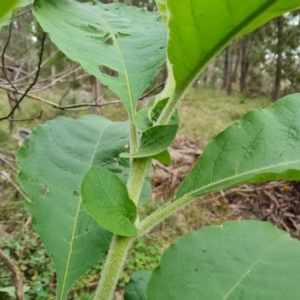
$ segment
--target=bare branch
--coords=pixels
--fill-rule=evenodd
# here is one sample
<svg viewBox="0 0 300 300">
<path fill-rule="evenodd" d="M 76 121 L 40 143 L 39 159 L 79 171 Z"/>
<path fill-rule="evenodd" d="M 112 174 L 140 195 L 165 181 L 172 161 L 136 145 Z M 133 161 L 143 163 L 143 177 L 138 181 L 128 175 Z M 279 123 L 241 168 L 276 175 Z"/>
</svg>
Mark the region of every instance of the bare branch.
<svg viewBox="0 0 300 300">
<path fill-rule="evenodd" d="M 5 254 L 3 250 L 0 249 L 0 259 L 3 263 L 12 273 L 14 278 L 15 292 L 17 300 L 25 300 L 23 288 L 23 284 L 22 275 L 20 270 L 14 262 Z"/>
<path fill-rule="evenodd" d="M 9 27 L 9 34 L 7 40 L 3 49 L 2 55 L 1 56 L 3 71 L 4 76 L 7 81 L 11 86 L 14 90 L 16 93 L 17 91 L 17 90 L 13 84 L 10 80 L 6 72 L 5 63 L 5 53 L 10 42 L 11 35 L 12 31 L 12 26 L 13 22 L 12 21 Z"/>
<path fill-rule="evenodd" d="M 56 109 L 63 110 L 75 110 L 84 109 L 92 107 L 100 107 L 110 105 L 118 104 L 123 103 L 119 100 L 113 101 L 101 103 L 102 104 L 86 103 L 80 103 L 72 105 L 61 106 L 58 104 L 42 98 L 40 97 L 35 96 L 31 94 L 28 94 L 25 96 L 34 100 L 38 101 L 51 106 Z M 12 89 L 3 87 L 0 86 L 0 88 L 5 90 L 12 91 Z M 21 92 L 17 92 L 17 94 L 24 94 Z"/>
<path fill-rule="evenodd" d="M 0 118 L 0 122 L 2 120 L 9 119 L 14 113 L 17 108 L 30 90 L 36 83 L 38 79 L 40 71 L 40 67 L 41 67 L 43 53 L 46 36 L 46 32 L 45 34 L 44 32 L 41 45 L 41 49 L 39 57 L 38 67 L 34 81 L 30 85 L 22 95 L 8 115 L 4 117 Z M 15 92 L 18 92 L 16 89 Z M 4 54 L 2 57 L 4 58 Z M 4 69 L 5 71 L 5 68 Z"/>
</svg>

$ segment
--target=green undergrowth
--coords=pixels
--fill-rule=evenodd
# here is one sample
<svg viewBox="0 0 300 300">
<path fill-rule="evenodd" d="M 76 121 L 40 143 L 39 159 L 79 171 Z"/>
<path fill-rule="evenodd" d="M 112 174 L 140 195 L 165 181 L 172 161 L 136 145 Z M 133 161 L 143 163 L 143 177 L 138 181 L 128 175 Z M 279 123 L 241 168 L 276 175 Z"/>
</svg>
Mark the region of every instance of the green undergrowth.
<svg viewBox="0 0 300 300">
<path fill-rule="evenodd" d="M 31 288 L 27 294 L 27 299 L 54 299 L 55 287 L 56 283 L 54 273 L 54 266 L 35 232 L 31 229 L 23 226 L 28 217 L 23 207 L 21 198 L 16 191 L 14 196 L 5 204 L 1 206 L 4 202 L 0 193 L 0 225 L 5 225 L 10 237 L 0 238 L 0 245 L 17 263 L 23 272 L 26 284 Z M 179 113 L 182 121 L 180 133 L 188 136 L 192 139 L 197 140 L 202 149 L 211 138 L 231 123 L 237 120 L 249 110 L 259 107 L 266 107 L 272 103 L 267 98 L 247 99 L 240 95 L 226 96 L 222 91 L 201 89 L 202 90 L 191 90 L 186 96 L 180 107 Z M 164 250 L 180 236 L 191 230 L 196 230 L 209 223 L 220 223 L 226 219 L 226 208 L 223 212 L 224 219 L 214 219 L 214 211 L 218 209 L 218 214 L 223 208 L 197 202 L 189 205 L 164 221 L 148 235 L 136 242 L 130 254 L 117 288 L 121 291 L 128 281 L 131 274 L 137 270 L 152 269 L 157 265 Z M 22 105 L 22 110 L 15 113 L 17 119 L 33 118 L 37 116 L 43 111 L 42 116 L 36 120 L 14 123 L 13 132 L 9 132 L 9 121 L 0 121 L 0 148 L 15 151 L 19 148 L 17 141 L 13 137 L 18 127 L 25 127 L 32 130 L 36 125 L 61 115 L 77 118 L 86 113 L 90 113 L 91 109 L 80 111 L 61 111 L 30 99 L 25 99 Z M 92 267 L 90 271 L 75 284 L 69 299 L 81 299 L 86 300 L 91 299 L 90 295 L 97 285 L 99 273 L 103 267 L 103 263 L 101 262 Z M 126 119 L 126 112 L 119 104 L 102 107 L 101 114 L 115 121 L 121 121 Z M 164 200 L 154 199 L 141 209 L 141 218 L 161 205 Z M 0 263 L 0 286 L 8 286 L 12 284 L 9 272 Z M 57 89 L 50 93 L 44 93 L 38 96 L 52 101 L 57 102 L 63 90 Z M 7 113 L 5 94 L 0 90 L 0 115 Z M 79 101 L 73 97 L 66 98 L 64 105 Z M 0 162 L 0 172 L 4 168 Z M 0 181 L 0 185 L 5 183 Z"/>
<path fill-rule="evenodd" d="M 243 115 L 249 111 L 259 107 L 264 108 L 270 106 L 272 103 L 269 98 L 247 98 L 239 94 L 231 96 L 227 96 L 224 91 L 204 89 L 191 89 L 182 102 L 179 109 L 179 114 L 182 122 L 180 133 L 184 134 L 190 137 L 191 139 L 199 141 L 201 148 L 204 148 L 210 139 L 226 128 L 232 123 L 240 119 Z"/>
</svg>

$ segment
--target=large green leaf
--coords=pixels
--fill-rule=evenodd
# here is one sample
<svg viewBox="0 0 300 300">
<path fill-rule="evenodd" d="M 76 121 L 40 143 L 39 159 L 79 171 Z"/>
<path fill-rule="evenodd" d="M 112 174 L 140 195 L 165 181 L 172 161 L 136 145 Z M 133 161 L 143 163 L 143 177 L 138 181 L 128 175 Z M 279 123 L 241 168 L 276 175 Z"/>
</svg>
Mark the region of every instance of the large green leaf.
<svg viewBox="0 0 300 300">
<path fill-rule="evenodd" d="M 126 288 L 124 296 L 124 300 L 146 300 L 146 289 L 152 273 L 152 270 L 139 270 L 141 271 L 136 271 L 131 277 L 129 282 Z"/>
<path fill-rule="evenodd" d="M 209 192 L 226 188 L 244 183 L 255 183 L 281 179 L 294 180 L 300 180 L 300 94 L 294 94 L 278 100 L 271 108 L 254 110 L 248 113 L 239 121 L 233 124 L 212 140 L 206 148 L 195 166 L 183 182 L 176 194 L 175 199 L 185 196 L 190 197 L 194 199 Z"/>
<path fill-rule="evenodd" d="M 20 168 L 19 182 L 33 203 L 26 203 L 26 207 L 33 217 L 33 225 L 39 234 L 48 251 L 53 257 L 57 272 L 58 286 L 57 299 L 65 299 L 68 291 L 76 279 L 87 271 L 92 264 L 103 258 L 108 249 L 111 237 L 111 233 L 99 226 L 83 207 L 80 197 L 80 186 L 83 176 L 91 166 L 98 166 L 116 174 L 125 182 L 128 174 L 128 160 L 118 158 L 129 142 L 129 127 L 127 122 L 115 123 L 109 121 L 102 117 L 94 115 L 88 115 L 77 120 L 61 117 L 37 127 L 27 139 L 17 156 L 17 162 Z"/>
<path fill-rule="evenodd" d="M 137 229 L 134 224 L 137 216 L 137 209 L 135 204 L 129 197 L 126 186 L 123 182 L 117 175 L 102 168 L 96 167 L 91 167 L 85 175 L 81 184 L 81 195 L 84 207 L 91 216 L 102 226 L 106 229 L 116 234 L 126 236 L 131 236 L 137 234 Z"/>
<path fill-rule="evenodd" d="M 149 85 L 158 73 L 166 58 L 166 29 L 158 16 L 145 10 L 119 3 L 115 3 L 107 5 L 94 1 L 94 3 L 79 3 L 75 1 L 61 0 L 35 0 L 35 14 L 43 29 L 49 33 L 51 39 L 69 58 L 80 63 L 86 71 L 95 76 L 117 94 L 123 102 L 131 118 L 133 117 L 137 100 Z"/>
<path fill-rule="evenodd" d="M 3 26 L 10 24 L 12 20 L 12 13 L 23 7 L 33 3 L 33 0 L 1 0 L 0 15 L 0 31 Z"/>
<path fill-rule="evenodd" d="M 300 0 L 253 0 L 249 1 L 231 0 L 186 0 L 176 1 L 168 0 L 167 4 L 170 16 L 168 25 L 169 29 L 168 58 L 173 67 L 173 71 L 176 83 L 176 89 L 177 93 L 181 94 L 193 80 L 210 59 L 214 56 L 232 39 L 249 31 L 253 30 L 269 20 L 277 16 L 294 9 L 300 7 Z"/>
<path fill-rule="evenodd" d="M 287 233 L 275 228 L 271 224 L 258 221 L 248 221 L 238 222 L 227 222 L 221 226 L 209 226 L 199 231 L 186 234 L 166 251 L 161 260 L 160 266 L 153 271 L 147 290 L 147 300 L 193 300 L 197 299 L 206 300 L 252 300 L 256 299 L 263 300 L 298 300 L 300 293 L 300 242 L 289 237 Z"/>
</svg>

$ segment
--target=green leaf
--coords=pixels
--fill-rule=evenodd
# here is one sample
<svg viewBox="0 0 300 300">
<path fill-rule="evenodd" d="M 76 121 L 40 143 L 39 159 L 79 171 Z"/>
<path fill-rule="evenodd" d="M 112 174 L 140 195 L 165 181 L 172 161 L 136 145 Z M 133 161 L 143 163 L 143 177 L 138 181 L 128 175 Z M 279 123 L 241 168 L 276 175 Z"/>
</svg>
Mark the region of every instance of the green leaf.
<svg viewBox="0 0 300 300">
<path fill-rule="evenodd" d="M 143 134 L 141 140 L 140 147 L 138 151 L 133 153 L 121 153 L 119 157 L 131 158 L 135 158 L 152 157 L 162 152 L 168 148 L 172 143 L 175 138 L 178 128 L 177 123 L 172 125 L 161 125 L 152 127 L 146 130 Z"/>
<path fill-rule="evenodd" d="M 235 221 L 226 223 L 220 226 L 208 226 L 196 232 L 189 233 L 181 238 L 164 253 L 159 267 L 154 270 L 147 289 L 147 300 L 193 300 L 197 299 L 208 300 L 251 300 L 255 299 L 272 300 L 298 300 L 300 292 L 300 255 L 300 244 L 298 240 L 293 239 L 285 232 L 268 223 L 257 221 L 247 221 L 239 222 Z"/>
<path fill-rule="evenodd" d="M 134 123 L 138 130 L 139 130 L 143 132 L 145 131 L 153 125 L 152 123 L 149 119 L 148 114 L 149 108 L 147 107 L 143 107 L 145 108 L 140 109 L 135 116 L 134 121 Z"/>
<path fill-rule="evenodd" d="M 0 31 L 3 26 L 8 25 L 11 23 L 12 19 L 12 14 L 18 10 L 19 9 L 23 7 L 33 3 L 33 0 L 1 0 L 0 15 Z"/>
<path fill-rule="evenodd" d="M 11 297 L 9 299 L 16 299 L 15 291 L 15 287 L 13 286 L 8 286 L 10 287 L 0 288 L 0 299 L 8 299 L 7 297 L 7 296 Z M 26 285 L 24 285 L 23 288 L 24 293 L 26 293 L 30 288 Z"/>
<path fill-rule="evenodd" d="M 136 271 L 131 277 L 129 282 L 126 288 L 124 296 L 124 300 L 146 300 L 146 289 L 151 276 L 152 272 L 151 270 L 139 270 L 141 271 Z"/>
<path fill-rule="evenodd" d="M 170 98 L 165 98 L 155 103 L 155 99 L 153 99 L 148 103 L 147 107 L 140 109 L 135 116 L 134 121 L 135 126 L 141 131 L 144 132 L 155 124 L 166 105 L 169 99 Z M 169 123 L 169 125 L 174 124 L 179 124 L 179 118 L 178 111 L 176 110 L 171 119 Z"/>
<path fill-rule="evenodd" d="M 300 180 L 300 94 L 294 94 L 278 100 L 271 108 L 254 110 L 248 113 L 239 121 L 233 124 L 211 141 L 206 148 L 195 166 L 183 182 L 176 194 L 175 199 L 185 196 L 190 197 L 194 199 L 209 192 L 227 188 L 245 183 L 256 183 L 282 179 L 291 180 Z"/>
<path fill-rule="evenodd" d="M 231 0 L 226 1 L 214 0 L 183 0 L 181 1 L 168 1 L 167 4 L 170 16 L 168 25 L 169 29 L 168 58 L 173 68 L 174 77 L 176 82 L 176 92 L 180 94 L 188 87 L 206 64 L 225 46 L 234 38 L 252 30 L 258 27 L 269 20 L 289 11 L 300 7 L 300 0 L 253 0 L 249 1 Z"/>
<path fill-rule="evenodd" d="M 27 139 L 17 156 L 17 162 L 20 168 L 19 181 L 24 190 L 33 203 L 26 203 L 26 207 L 33 217 L 33 226 L 40 236 L 49 253 L 53 256 L 54 263 L 56 267 L 58 284 L 57 293 L 57 299 L 66 299 L 67 293 L 74 281 L 82 275 L 96 262 L 103 258 L 108 250 L 112 234 L 98 224 L 85 210 L 80 199 L 80 187 L 83 176 L 91 166 L 101 167 L 117 175 L 125 182 L 128 176 L 128 159 L 119 159 L 119 155 L 129 143 L 129 126 L 127 122 L 113 123 L 102 117 L 94 115 L 88 115 L 77 120 L 61 117 L 37 127 Z"/>
<path fill-rule="evenodd" d="M 61 0 L 35 0 L 35 14 L 43 29 L 50 34 L 51 39 L 69 58 L 80 63 L 87 72 L 97 77 L 101 83 L 106 85 L 121 99 L 131 118 L 133 119 L 137 100 L 155 78 L 166 59 L 166 28 L 157 15 L 142 9 L 120 3 L 102 4 L 97 1 L 93 3 L 79 3 L 75 1 Z"/>
<path fill-rule="evenodd" d="M 168 11 L 167 7 L 166 0 L 155 0 L 157 7 L 164 22 L 167 23 L 168 19 Z"/>
<path fill-rule="evenodd" d="M 168 150 L 165 150 L 160 153 L 154 156 L 153 155 L 153 159 L 154 159 L 162 163 L 167 165 L 171 165 L 172 163 L 172 159 L 170 154 Z"/>
<path fill-rule="evenodd" d="M 137 216 L 137 209 L 133 201 L 129 197 L 127 189 L 122 180 L 115 174 L 98 167 L 91 167 L 85 175 L 81 184 L 81 194 L 83 205 L 89 214 L 102 226 L 106 229 L 116 234 L 126 236 L 131 236 L 137 234 L 137 229 L 134 224 Z"/>
</svg>

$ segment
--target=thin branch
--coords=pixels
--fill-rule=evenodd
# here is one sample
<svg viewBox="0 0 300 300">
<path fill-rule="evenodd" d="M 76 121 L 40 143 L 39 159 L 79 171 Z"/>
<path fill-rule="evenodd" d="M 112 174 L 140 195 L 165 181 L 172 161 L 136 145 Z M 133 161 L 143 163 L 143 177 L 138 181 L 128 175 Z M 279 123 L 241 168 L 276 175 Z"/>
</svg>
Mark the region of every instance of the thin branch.
<svg viewBox="0 0 300 300">
<path fill-rule="evenodd" d="M 61 106 L 54 102 L 44 99 L 40 97 L 35 96 L 31 94 L 28 94 L 25 96 L 34 100 L 38 101 L 51 106 L 56 109 L 65 110 L 77 110 L 81 108 L 100 107 L 110 105 L 118 104 L 123 103 L 119 100 L 98 104 L 90 103 L 80 103 L 72 105 Z M 3 87 L 0 86 L 0 89 L 8 90 L 9 91 L 13 91 L 9 88 Z M 24 94 L 21 92 L 17 92 L 17 94 Z"/>
<path fill-rule="evenodd" d="M 8 118 L 7 120 L 14 122 L 22 122 L 27 121 L 36 120 L 42 117 L 43 113 L 43 111 L 41 111 L 39 115 L 35 117 L 22 119 L 16 119 Z"/>
<path fill-rule="evenodd" d="M 10 42 L 12 30 L 12 26 L 13 22 L 12 21 L 9 27 L 9 32 L 7 40 L 3 49 L 3 51 L 1 56 L 3 71 L 4 76 L 7 81 L 11 86 L 14 90 L 16 93 L 17 91 L 17 90 L 7 75 L 5 65 L 5 53 L 7 49 Z"/>
<path fill-rule="evenodd" d="M 14 262 L 5 254 L 3 250 L 0 249 L 0 259 L 3 263 L 12 273 L 14 278 L 15 292 L 17 300 L 25 300 L 24 294 L 23 287 L 22 275 L 20 270 Z"/>
<path fill-rule="evenodd" d="M 59 102 L 60 107 L 62 104 L 62 102 L 71 89 L 73 84 L 74 84 L 75 79 L 76 77 L 76 73 L 74 72 L 72 76 L 72 80 L 69 84 L 68 88 L 67 89 L 62 96 Z"/>
<path fill-rule="evenodd" d="M 139 101 L 146 99 L 144 98 L 148 98 L 149 94 L 150 95 L 157 89 L 164 86 L 166 82 L 165 80 L 164 82 L 163 82 L 156 86 L 148 92 L 141 96 L 138 100 L 141 100 Z"/>
<path fill-rule="evenodd" d="M 5 171 L 1 171 L 0 173 L 2 177 L 6 180 L 11 184 L 13 185 L 13 186 L 27 202 L 32 203 L 32 202 L 25 194 L 17 184 L 10 178 L 9 173 L 8 175 Z"/>
<path fill-rule="evenodd" d="M 2 120 L 9 119 L 14 113 L 17 108 L 30 90 L 36 83 L 38 79 L 40 71 L 40 69 L 42 61 L 44 46 L 46 37 L 46 33 L 44 33 L 42 38 L 41 49 L 39 57 L 38 67 L 34 81 L 30 85 L 26 90 L 24 93 L 17 102 L 16 104 L 8 115 L 4 117 L 0 118 L 0 122 Z M 4 55 L 3 56 L 4 58 Z"/>
</svg>

